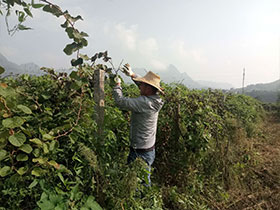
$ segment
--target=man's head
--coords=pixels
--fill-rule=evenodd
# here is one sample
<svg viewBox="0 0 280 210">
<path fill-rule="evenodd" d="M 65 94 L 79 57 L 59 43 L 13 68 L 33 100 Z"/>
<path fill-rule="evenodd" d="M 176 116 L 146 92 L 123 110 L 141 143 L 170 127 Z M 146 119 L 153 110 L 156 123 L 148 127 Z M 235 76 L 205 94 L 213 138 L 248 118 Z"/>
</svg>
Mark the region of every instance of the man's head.
<svg viewBox="0 0 280 210">
<path fill-rule="evenodd" d="M 153 95 L 157 93 L 157 91 L 163 93 L 163 92 L 160 86 L 160 77 L 156 74 L 150 71 L 143 77 L 139 77 L 135 78 L 132 79 L 138 84 L 140 90 L 140 94 L 148 96 L 149 95 Z"/>
<path fill-rule="evenodd" d="M 140 95 L 148 96 L 150 95 L 154 95 L 158 92 L 157 88 L 154 87 L 146 83 L 142 82 L 140 82 L 138 86 L 140 90 Z"/>
</svg>

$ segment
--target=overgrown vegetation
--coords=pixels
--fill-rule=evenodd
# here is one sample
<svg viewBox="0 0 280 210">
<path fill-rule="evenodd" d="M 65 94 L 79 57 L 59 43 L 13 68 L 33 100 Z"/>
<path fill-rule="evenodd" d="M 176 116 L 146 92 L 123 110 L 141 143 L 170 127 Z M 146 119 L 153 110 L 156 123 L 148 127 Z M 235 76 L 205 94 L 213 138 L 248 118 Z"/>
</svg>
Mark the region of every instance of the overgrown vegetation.
<svg viewBox="0 0 280 210">
<path fill-rule="evenodd" d="M 44 0 L 39 3 L 12 0 L 10 1 L 0 1 L 0 14 L 10 15 L 15 4 L 19 7 L 15 12 L 19 22 L 10 32 L 29 29 L 22 24 L 28 16 L 32 17 L 31 9 L 41 8 L 57 17 L 64 16 L 65 22 L 61 25 L 72 42 L 63 49 L 68 56 L 76 51 L 77 57 L 70 62 L 77 69 L 69 75 L 62 73 L 56 73 L 51 69 L 43 68 L 48 74 L 38 77 L 23 75 L 17 78 L 6 78 L 0 80 L 0 205 L 1 209 L 155 209 L 224 209 L 232 200 L 230 190 L 234 188 L 249 188 L 254 176 L 251 168 L 257 165 L 257 155 L 253 149 L 250 137 L 262 134 L 258 132 L 258 125 L 264 114 L 261 104 L 249 96 L 223 93 L 215 90 L 190 90 L 181 85 L 163 85 L 165 89 L 165 104 L 159 116 L 156 150 L 157 155 L 152 174 L 152 188 L 144 188 L 141 183 L 145 173 L 145 164 L 140 159 L 128 167 L 126 163 L 129 143 L 128 135 L 130 116 L 128 112 L 122 111 L 115 107 L 108 78 L 105 89 L 106 100 L 104 126 L 104 134 L 100 136 L 95 121 L 93 81 L 95 70 L 101 69 L 106 71 L 109 78 L 113 70 L 102 64 L 95 64 L 96 60 L 102 58 L 104 62 L 111 61 L 106 52 L 97 53 L 90 57 L 79 52 L 87 43 L 87 33 L 78 31 L 74 26 L 76 21 L 82 20 L 81 16 L 71 16 L 67 11 L 63 11 L 56 5 Z M 128 96 L 138 96 L 137 86 L 124 84 L 123 91 Z M 0 75 L 5 70 L 0 67 Z"/>
<path fill-rule="evenodd" d="M 227 191 L 232 185 L 241 184 L 249 172 L 247 168 L 254 164 L 247 137 L 255 135 L 257 123 L 261 120 L 263 110 L 259 103 L 248 96 L 228 94 L 213 90 L 191 91 L 180 85 L 164 85 L 166 94 L 163 98 L 166 102 L 159 117 L 157 144 L 157 155 L 152 176 L 153 187 L 146 189 L 140 183 L 146 168 L 141 160 L 137 161 L 129 168 L 126 164 L 126 157 L 128 153 L 129 113 L 120 110 L 114 106 L 108 79 L 106 83 L 106 103 L 104 136 L 99 137 L 94 117 L 94 109 L 92 79 L 92 72 L 73 72 L 69 75 L 56 73 L 51 70 L 46 70 L 49 74 L 39 77 L 24 75 L 15 79 L 10 78 L 2 79 L 0 87 L 0 120 L 2 124 L 0 131 L 0 171 L 1 179 L 0 190 L 2 195 L 0 201 L 2 209 L 51 209 L 55 207 L 63 209 L 131 209 L 202 209 L 212 207 L 212 203 L 229 199 Z M 124 92 L 129 96 L 136 96 L 138 91 L 135 85 L 124 85 Z"/>
</svg>

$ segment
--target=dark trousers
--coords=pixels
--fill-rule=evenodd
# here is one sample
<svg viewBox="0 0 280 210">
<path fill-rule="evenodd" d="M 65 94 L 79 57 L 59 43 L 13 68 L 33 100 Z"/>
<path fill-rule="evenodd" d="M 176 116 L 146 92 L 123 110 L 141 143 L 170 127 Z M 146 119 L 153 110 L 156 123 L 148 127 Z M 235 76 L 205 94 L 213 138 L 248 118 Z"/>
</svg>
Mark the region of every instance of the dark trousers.
<svg viewBox="0 0 280 210">
<path fill-rule="evenodd" d="M 129 164 L 135 160 L 138 157 L 142 158 L 146 163 L 147 163 L 148 167 L 147 169 L 149 173 L 147 173 L 148 185 L 146 186 L 151 186 L 151 181 L 150 176 L 151 166 L 154 161 L 155 157 L 155 149 L 154 149 L 150 151 L 139 151 L 132 148 L 130 148 L 130 151 L 127 159 L 127 163 Z"/>
</svg>

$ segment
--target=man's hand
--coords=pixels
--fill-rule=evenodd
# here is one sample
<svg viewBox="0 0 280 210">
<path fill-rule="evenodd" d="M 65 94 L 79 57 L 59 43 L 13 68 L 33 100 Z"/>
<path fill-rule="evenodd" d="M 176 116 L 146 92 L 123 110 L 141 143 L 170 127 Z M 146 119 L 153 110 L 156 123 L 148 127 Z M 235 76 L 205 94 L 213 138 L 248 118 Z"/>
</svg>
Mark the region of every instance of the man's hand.
<svg viewBox="0 0 280 210">
<path fill-rule="evenodd" d="M 130 76 L 130 77 L 134 75 L 134 74 L 129 64 L 128 63 L 124 65 L 121 69 L 122 72 L 128 76 Z"/>
<path fill-rule="evenodd" d="M 115 87 L 116 85 L 120 85 L 121 84 L 121 80 L 118 75 L 110 74 L 109 77 L 110 81 L 110 85 L 111 87 Z"/>
<path fill-rule="evenodd" d="M 120 85 L 121 83 L 121 78 L 120 80 L 119 76 L 116 76 L 114 79 L 116 85 Z"/>
</svg>

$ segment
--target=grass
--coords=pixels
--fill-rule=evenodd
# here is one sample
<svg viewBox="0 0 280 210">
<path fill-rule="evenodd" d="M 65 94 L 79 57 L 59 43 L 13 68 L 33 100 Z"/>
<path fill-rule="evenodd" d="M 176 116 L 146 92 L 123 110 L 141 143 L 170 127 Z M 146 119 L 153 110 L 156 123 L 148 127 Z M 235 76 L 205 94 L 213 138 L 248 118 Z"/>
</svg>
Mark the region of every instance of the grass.
<svg viewBox="0 0 280 210">
<path fill-rule="evenodd" d="M 269 113 L 261 127 L 261 133 L 256 137 L 249 139 L 245 142 L 249 142 L 247 146 L 254 155 L 250 158 L 251 163 L 246 173 L 240 182 L 240 185 L 231 185 L 228 191 L 230 199 L 226 202 L 220 203 L 215 206 L 219 209 L 237 210 L 244 209 L 242 210 L 269 209 L 280 209 L 280 122 L 274 113 Z"/>
</svg>

